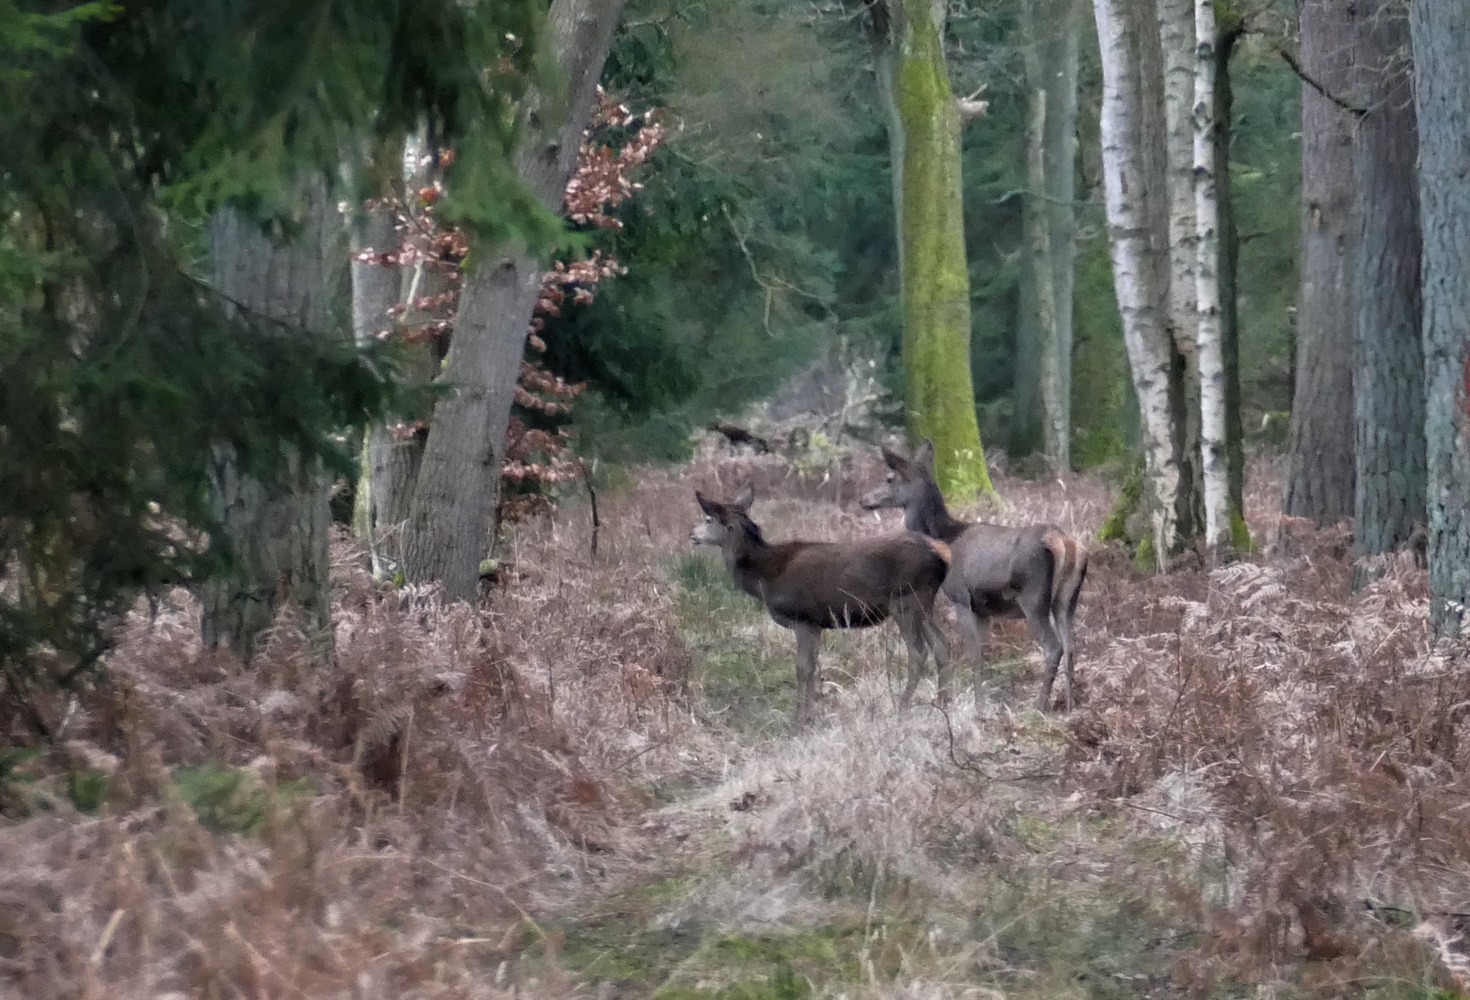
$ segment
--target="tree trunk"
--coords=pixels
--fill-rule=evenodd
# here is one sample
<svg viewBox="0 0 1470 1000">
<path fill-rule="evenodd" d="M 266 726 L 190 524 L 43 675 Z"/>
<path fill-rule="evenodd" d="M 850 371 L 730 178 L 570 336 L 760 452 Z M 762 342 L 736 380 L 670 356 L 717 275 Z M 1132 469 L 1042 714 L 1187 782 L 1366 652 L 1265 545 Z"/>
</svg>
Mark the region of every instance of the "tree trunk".
<svg viewBox="0 0 1470 1000">
<path fill-rule="evenodd" d="M 906 403 L 911 437 L 932 439 L 936 449 L 936 479 L 950 498 L 959 500 L 993 493 L 980 441 L 971 376 L 969 279 L 964 240 L 960 145 L 960 117 L 948 78 L 942 40 L 945 8 L 942 0 L 887 0 L 871 8 L 879 81 L 889 87 L 890 145 L 899 155 L 893 170 L 900 253 Z"/>
<path fill-rule="evenodd" d="M 1361 201 L 1356 287 L 1372 293 L 1360 295 L 1357 305 L 1354 385 L 1356 417 L 1355 555 L 1362 556 L 1390 552 L 1408 541 L 1416 524 L 1425 520 L 1425 466 L 1424 351 L 1421 337 L 1419 200 L 1416 161 L 1418 143 L 1413 100 L 1407 9 L 1394 0 L 1377 0 L 1360 22 L 1355 65 L 1354 101 L 1366 110 L 1358 123 L 1355 156 L 1357 187 Z"/>
<path fill-rule="evenodd" d="M 1470 245 L 1470 175 L 1466 171 L 1466 137 L 1470 135 L 1470 40 L 1470 6 L 1433 0 L 1414 0 L 1410 12 L 1419 144 L 1418 160 L 1423 264 L 1422 289 L 1427 455 L 1428 554 L 1431 597 L 1430 621 L 1437 633 L 1454 636 L 1463 630 L 1470 601 L 1470 270 L 1466 269 L 1465 251 Z"/>
<path fill-rule="evenodd" d="M 480 247 L 471 252 L 476 261 L 465 282 L 442 378 L 456 390 L 435 407 L 407 521 L 404 548 L 406 576 L 413 581 L 439 580 L 446 599 L 474 601 L 479 594 L 479 567 L 490 548 L 507 428 L 527 335 L 543 270 L 538 258 L 520 246 Z M 529 133 L 515 163 L 519 176 L 546 208 L 557 210 L 575 165 L 581 140 L 596 104 L 596 87 L 625 0 L 555 0 L 549 13 L 548 36 L 554 54 L 569 75 L 565 115 L 555 122 L 541 120 L 548 113 L 540 94 L 527 97 Z"/>
<path fill-rule="evenodd" d="M 1353 124 L 1351 115 L 1306 82 L 1302 88 L 1302 232 L 1300 258 L 1300 286 L 1296 323 L 1296 376 L 1290 424 L 1284 513 L 1327 524 L 1352 516 L 1354 497 L 1354 418 L 1352 352 L 1348 341 L 1355 324 L 1355 298 L 1352 277 L 1353 247 L 1358 232 L 1352 150 Z M 1352 82 L 1352 54 L 1357 13 L 1355 5 L 1341 0 L 1299 0 L 1302 70 L 1334 96 L 1348 93 Z"/>
<path fill-rule="evenodd" d="M 1239 338 L 1237 278 L 1239 255 L 1239 238 L 1234 215 L 1233 188 L 1230 164 L 1233 122 L 1233 89 L 1231 79 L 1231 58 L 1237 42 L 1244 30 L 1244 24 L 1239 14 L 1235 13 L 1217 23 L 1217 39 L 1214 51 L 1216 62 L 1216 102 L 1215 169 L 1221 252 L 1219 256 L 1220 331 L 1225 374 L 1226 444 L 1233 543 L 1244 551 L 1252 542 L 1244 517 L 1244 498 L 1245 460 L 1239 365 Z"/>
<path fill-rule="evenodd" d="M 454 266 L 440 261 L 414 261 L 411 266 L 383 267 L 356 260 L 364 248 L 398 246 L 403 242 L 389 213 L 379 208 L 365 211 L 356 218 L 353 233 L 353 317 L 355 336 L 361 342 L 387 329 L 399 334 L 415 334 L 438 317 L 432 308 L 423 307 L 448 291 Z M 365 436 L 363 463 L 354 515 L 354 533 L 368 543 L 375 578 L 392 578 L 403 570 L 403 533 L 424 448 L 425 433 L 400 434 L 392 431 L 391 422 L 370 427 Z M 416 340 L 407 344 L 403 378 L 413 385 L 427 385 L 434 377 L 439 358 L 434 341 Z M 406 179 L 406 198 L 433 182 L 435 174 L 421 134 L 409 138 L 406 152 L 415 165 Z M 386 194 L 390 187 L 388 168 L 402 173 L 405 148 L 395 147 L 392 164 L 382 163 L 379 168 L 378 194 Z M 388 312 L 399 303 L 403 308 L 396 321 Z"/>
<path fill-rule="evenodd" d="M 247 663 L 259 652 L 263 634 L 272 626 L 278 613 L 289 605 L 300 611 L 315 658 L 329 657 L 332 647 L 329 576 L 330 478 L 318 463 L 306 463 L 293 453 L 286 456 L 290 486 L 276 489 L 240 472 L 231 448 L 217 447 L 211 473 L 211 502 L 238 559 L 238 573 L 203 587 L 202 638 L 207 647 L 230 647 Z M 334 257 L 345 252 L 339 218 L 329 206 L 324 188 L 317 182 L 307 186 L 304 229 L 291 245 L 275 245 L 258 227 L 232 210 L 220 211 L 210 222 L 210 244 L 214 284 L 236 308 L 299 330 L 302 336 L 327 336 L 333 328 Z"/>
<path fill-rule="evenodd" d="M 1125 0 L 1093 0 L 1103 71 L 1103 92 L 1100 125 L 1109 238 L 1116 292 L 1139 410 L 1145 461 L 1145 500 L 1152 525 L 1139 556 L 1163 568 L 1184 543 L 1188 511 L 1187 484 L 1181 467 L 1182 361 L 1166 326 L 1167 272 L 1164 259 L 1168 209 L 1163 148 L 1163 110 L 1157 84 L 1160 64 L 1158 37 L 1153 24 L 1151 4 L 1138 4 Z"/>
<path fill-rule="evenodd" d="M 1206 545 L 1217 553 L 1231 542 L 1229 483 L 1226 443 L 1225 362 L 1220 332 L 1218 199 L 1215 159 L 1216 148 L 1215 89 L 1217 65 L 1213 48 L 1217 34 L 1214 0 L 1195 0 L 1194 33 L 1199 40 L 1193 94 L 1195 211 L 1198 257 L 1196 267 L 1197 336 L 1200 395 L 1202 468 Z"/>
<path fill-rule="evenodd" d="M 1071 415 L 1072 298 L 1075 279 L 1075 215 L 1072 203 L 1075 197 L 1079 4 L 1074 0 L 1029 0 L 1022 9 L 1025 27 L 1024 60 L 1030 101 L 1027 184 L 1030 194 L 1025 216 L 1030 283 L 1035 314 L 1039 359 L 1044 453 L 1055 471 L 1070 471 Z"/>
</svg>

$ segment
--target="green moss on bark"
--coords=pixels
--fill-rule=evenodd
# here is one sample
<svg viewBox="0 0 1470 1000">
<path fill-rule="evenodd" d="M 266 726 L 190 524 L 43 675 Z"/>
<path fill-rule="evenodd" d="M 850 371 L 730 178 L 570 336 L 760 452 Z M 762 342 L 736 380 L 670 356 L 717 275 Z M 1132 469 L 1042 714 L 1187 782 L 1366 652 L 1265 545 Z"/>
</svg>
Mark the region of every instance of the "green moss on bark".
<svg viewBox="0 0 1470 1000">
<path fill-rule="evenodd" d="M 915 441 L 928 436 L 935 444 L 936 478 L 947 498 L 958 501 L 994 494 L 981 447 L 970 369 L 970 290 L 964 243 L 959 124 L 948 79 L 939 31 L 924 0 L 904 2 L 896 80 L 898 113 L 904 133 L 900 224 L 902 249 L 903 349 L 909 430 Z"/>
</svg>

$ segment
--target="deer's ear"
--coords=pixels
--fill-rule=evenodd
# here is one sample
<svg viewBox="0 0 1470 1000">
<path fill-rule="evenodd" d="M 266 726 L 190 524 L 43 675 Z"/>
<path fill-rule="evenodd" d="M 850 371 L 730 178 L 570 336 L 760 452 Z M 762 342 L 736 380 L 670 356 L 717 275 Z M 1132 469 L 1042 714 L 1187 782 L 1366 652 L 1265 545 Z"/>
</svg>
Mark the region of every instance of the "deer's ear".
<svg viewBox="0 0 1470 1000">
<path fill-rule="evenodd" d="M 707 516 L 714 517 L 718 516 L 719 510 L 719 506 L 714 502 L 705 497 L 700 491 L 696 489 L 695 494 L 696 499 L 701 509 Z"/>
<path fill-rule="evenodd" d="M 752 484 L 747 484 L 730 504 L 731 507 L 743 513 L 748 512 L 752 505 L 755 498 Z"/>
<path fill-rule="evenodd" d="M 932 475 L 935 455 L 933 442 L 930 438 L 925 438 L 913 456 L 913 463 Z"/>
<path fill-rule="evenodd" d="M 880 445 L 881 454 L 886 465 L 892 470 L 896 472 L 902 472 L 906 471 L 907 465 L 907 461 L 903 458 L 885 446 Z"/>
</svg>

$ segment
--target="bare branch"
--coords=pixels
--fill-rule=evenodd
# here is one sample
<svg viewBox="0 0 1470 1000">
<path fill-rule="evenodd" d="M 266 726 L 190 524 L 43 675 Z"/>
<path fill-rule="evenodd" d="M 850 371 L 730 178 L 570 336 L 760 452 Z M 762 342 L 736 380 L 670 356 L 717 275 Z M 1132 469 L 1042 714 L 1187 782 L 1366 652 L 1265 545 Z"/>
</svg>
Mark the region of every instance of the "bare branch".
<svg viewBox="0 0 1470 1000">
<path fill-rule="evenodd" d="M 1321 83 L 1306 72 L 1294 55 L 1284 48 L 1278 48 L 1278 53 L 1287 64 L 1300 79 L 1315 90 L 1325 98 L 1342 109 L 1360 117 L 1366 114 L 1366 109 L 1354 105 L 1342 98 L 1331 92 Z"/>
</svg>

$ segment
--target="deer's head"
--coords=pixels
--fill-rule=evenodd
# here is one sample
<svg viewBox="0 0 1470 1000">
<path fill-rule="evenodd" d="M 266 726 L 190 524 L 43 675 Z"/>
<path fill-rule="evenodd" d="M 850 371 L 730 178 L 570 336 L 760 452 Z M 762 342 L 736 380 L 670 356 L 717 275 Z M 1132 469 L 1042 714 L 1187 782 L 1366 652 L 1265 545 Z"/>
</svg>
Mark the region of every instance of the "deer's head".
<svg viewBox="0 0 1470 1000">
<path fill-rule="evenodd" d="M 932 480 L 933 474 L 934 450 L 932 441 L 926 438 L 911 458 L 906 459 L 885 447 L 880 448 L 888 471 L 884 483 L 863 495 L 859 500 L 860 506 L 868 510 L 887 508 L 906 508 L 923 497 L 926 484 Z"/>
<path fill-rule="evenodd" d="M 755 527 L 747 516 L 754 499 L 753 486 L 747 484 L 737 497 L 729 503 L 723 503 L 709 499 L 696 489 L 695 497 L 706 518 L 703 522 L 695 526 L 690 535 L 691 544 L 698 545 L 703 544 L 722 546 L 737 532 L 745 532 Z"/>
</svg>

